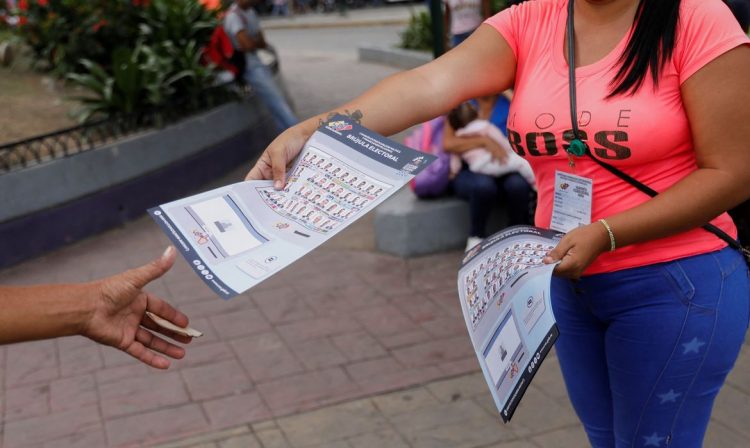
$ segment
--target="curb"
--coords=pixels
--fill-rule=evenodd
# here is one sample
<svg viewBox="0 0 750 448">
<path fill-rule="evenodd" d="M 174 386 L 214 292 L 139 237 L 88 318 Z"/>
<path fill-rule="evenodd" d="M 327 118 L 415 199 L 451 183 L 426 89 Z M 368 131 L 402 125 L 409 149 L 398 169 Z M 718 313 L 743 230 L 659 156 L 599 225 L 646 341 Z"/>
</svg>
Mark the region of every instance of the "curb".
<svg viewBox="0 0 750 448">
<path fill-rule="evenodd" d="M 263 30 L 296 29 L 334 28 L 367 27 L 401 25 L 407 25 L 410 20 L 401 18 L 395 19 L 365 20 L 348 20 L 342 17 L 341 21 L 312 22 L 286 23 L 260 22 Z"/>
<path fill-rule="evenodd" d="M 403 69 L 412 69 L 432 61 L 433 57 L 429 53 L 399 48 L 378 46 L 362 46 L 358 48 L 358 58 L 360 62 L 379 63 Z"/>
</svg>

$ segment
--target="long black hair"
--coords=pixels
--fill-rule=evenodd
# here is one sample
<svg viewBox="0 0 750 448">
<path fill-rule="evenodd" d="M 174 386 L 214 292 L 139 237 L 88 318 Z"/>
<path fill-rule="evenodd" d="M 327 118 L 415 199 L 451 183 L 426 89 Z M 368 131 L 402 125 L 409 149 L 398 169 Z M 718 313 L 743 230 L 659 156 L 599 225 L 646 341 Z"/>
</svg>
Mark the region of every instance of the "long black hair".
<svg viewBox="0 0 750 448">
<path fill-rule="evenodd" d="M 613 88 L 608 97 L 612 97 L 622 94 L 633 94 L 641 87 L 650 72 L 655 85 L 658 85 L 658 77 L 664 66 L 673 54 L 681 0 L 640 0 L 635 19 L 635 27 L 625 50 L 619 60 L 619 68 L 612 82 Z"/>
</svg>

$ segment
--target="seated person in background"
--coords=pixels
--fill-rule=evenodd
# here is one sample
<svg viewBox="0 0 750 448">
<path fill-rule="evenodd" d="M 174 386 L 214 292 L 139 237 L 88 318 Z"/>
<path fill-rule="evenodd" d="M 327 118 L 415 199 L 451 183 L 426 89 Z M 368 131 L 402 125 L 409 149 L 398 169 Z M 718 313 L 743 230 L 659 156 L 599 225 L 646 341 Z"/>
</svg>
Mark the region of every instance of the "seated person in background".
<svg viewBox="0 0 750 448">
<path fill-rule="evenodd" d="M 252 7 L 258 0 L 235 0 L 226 13 L 223 24 L 225 32 L 230 38 L 235 49 L 245 54 L 245 71 L 243 75 L 244 79 L 270 111 L 278 127 L 282 131 L 298 123 L 298 120 L 273 78 L 271 71 L 258 57 L 257 50 L 268 47 L 260 27 L 260 22 Z"/>
<path fill-rule="evenodd" d="M 470 209 L 470 235 L 467 241 L 467 251 L 487 236 L 487 226 L 493 204 L 500 200 L 504 201 L 509 225 L 531 224 L 534 189 L 520 173 L 512 172 L 497 177 L 471 171 L 465 164 L 452 180 L 452 188 L 458 197 L 467 201 Z M 504 162 L 508 157 L 506 152 L 491 138 L 484 136 L 457 136 L 450 122 L 446 120 L 443 139 L 443 148 L 445 152 L 459 155 L 467 151 L 481 147 L 491 153 L 497 160 Z M 478 119 L 488 120 L 501 130 L 506 120 L 509 102 L 503 96 L 491 95 L 477 99 Z"/>
<path fill-rule="evenodd" d="M 494 157 L 490 152 L 483 147 L 479 147 L 462 152 L 460 156 L 453 154 L 451 160 L 452 172 L 457 174 L 461 167 L 461 160 L 466 163 L 472 172 L 484 174 L 497 177 L 514 172 L 521 174 L 528 183 L 534 188 L 535 180 L 530 166 L 526 160 L 518 156 L 511 148 L 507 139 L 499 129 L 489 121 L 478 118 L 478 113 L 475 107 L 469 103 L 462 103 L 451 111 L 447 118 L 457 137 L 467 137 L 478 136 L 487 137 L 495 141 L 508 157 L 502 162 Z"/>
</svg>

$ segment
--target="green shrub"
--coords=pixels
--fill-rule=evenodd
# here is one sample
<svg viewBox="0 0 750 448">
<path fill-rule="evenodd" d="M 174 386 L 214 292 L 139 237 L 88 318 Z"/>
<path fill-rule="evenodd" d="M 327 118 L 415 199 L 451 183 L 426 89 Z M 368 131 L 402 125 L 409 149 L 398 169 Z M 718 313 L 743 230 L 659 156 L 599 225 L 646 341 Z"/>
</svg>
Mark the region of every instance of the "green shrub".
<svg viewBox="0 0 750 448">
<path fill-rule="evenodd" d="M 82 121 L 101 116 L 159 114 L 169 109 L 194 110 L 211 103 L 214 93 L 215 73 L 213 67 L 202 64 L 202 51 L 219 22 L 216 13 L 203 7 L 198 0 L 49 0 L 45 6 L 32 1 L 27 14 L 27 24 L 21 28 L 21 34 L 38 58 L 54 72 L 84 89 L 85 93 L 77 98 L 83 105 L 77 114 Z"/>
<path fill-rule="evenodd" d="M 154 45 L 138 43 L 133 50 L 122 47 L 114 50 L 109 70 L 94 61 L 83 59 L 81 63 L 84 73 L 71 73 L 67 77 L 73 84 L 83 87 L 88 94 L 77 98 L 82 104 L 78 114 L 80 120 L 85 121 L 93 117 L 121 115 L 146 114 L 161 114 L 172 109 L 192 111 L 211 103 L 216 88 L 213 67 L 202 65 L 200 48 L 195 41 L 189 41 L 183 46 L 177 46 L 171 40 Z"/>
<path fill-rule="evenodd" d="M 153 44 L 170 41 L 179 46 L 183 46 L 192 41 L 204 44 L 208 42 L 213 30 L 218 25 L 217 12 L 204 8 L 198 0 L 152 0 L 140 13 L 140 36 L 144 38 L 146 43 Z"/>
<path fill-rule="evenodd" d="M 432 36 L 431 17 L 430 12 L 424 11 L 412 15 L 406 29 L 401 34 L 401 47 L 406 49 L 423 50 L 427 51 L 432 50 L 433 44 Z M 507 0 L 490 0 L 490 10 L 493 15 L 507 7 Z"/>
<path fill-rule="evenodd" d="M 135 5 L 129 0 L 50 0 L 42 4 L 36 1 L 29 1 L 28 10 L 23 14 L 27 22 L 19 28 L 19 36 L 31 49 L 38 67 L 52 71 L 59 76 L 78 69 L 80 59 L 87 59 L 102 64 L 109 60 L 111 53 L 116 47 L 135 42 L 139 33 L 138 25 L 141 8 Z"/>
<path fill-rule="evenodd" d="M 198 0 L 49 0 L 45 2 L 31 1 L 25 14 L 26 24 L 18 29 L 20 36 L 31 49 L 40 67 L 51 70 L 60 76 L 82 69 L 79 61 L 86 59 L 105 66 L 110 62 L 112 53 L 117 48 L 123 46 L 133 47 L 138 41 L 152 46 L 169 40 L 181 46 L 192 40 L 202 46 L 209 41 L 212 30 L 218 25 L 217 13 L 203 7 Z"/>
<path fill-rule="evenodd" d="M 495 14 L 500 11 L 506 8 L 508 2 L 505 0 L 490 0 L 490 10 L 491 14 Z"/>
<path fill-rule="evenodd" d="M 417 14 L 412 14 L 408 26 L 401 34 L 401 47 L 406 49 L 421 50 L 431 50 L 433 45 L 431 22 L 431 17 L 429 12 L 423 11 Z"/>
</svg>

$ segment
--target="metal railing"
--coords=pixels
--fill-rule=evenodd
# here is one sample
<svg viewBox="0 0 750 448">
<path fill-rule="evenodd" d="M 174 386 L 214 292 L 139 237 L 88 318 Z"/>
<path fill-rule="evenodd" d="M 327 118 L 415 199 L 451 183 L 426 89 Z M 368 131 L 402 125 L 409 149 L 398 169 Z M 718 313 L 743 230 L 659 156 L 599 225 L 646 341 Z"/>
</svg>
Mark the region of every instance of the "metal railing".
<svg viewBox="0 0 750 448">
<path fill-rule="evenodd" d="M 216 90 L 210 94 L 199 104 L 177 104 L 135 115 L 125 115 L 102 119 L 13 142 L 0 144 L 0 175 L 19 169 L 25 168 L 49 161 L 91 150 L 135 133 L 168 125 L 194 114 L 241 98 L 241 94 L 224 86 L 217 86 Z"/>
</svg>

